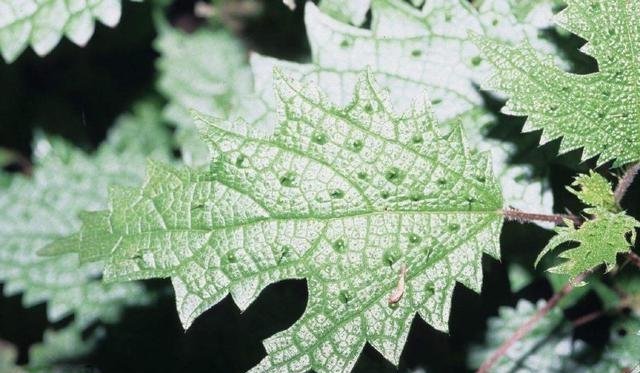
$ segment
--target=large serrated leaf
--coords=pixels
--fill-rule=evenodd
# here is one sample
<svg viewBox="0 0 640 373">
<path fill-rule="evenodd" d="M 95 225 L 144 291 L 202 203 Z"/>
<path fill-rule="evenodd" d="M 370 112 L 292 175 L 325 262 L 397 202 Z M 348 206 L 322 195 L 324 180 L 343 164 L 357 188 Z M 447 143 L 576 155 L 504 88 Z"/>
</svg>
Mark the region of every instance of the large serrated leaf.
<svg viewBox="0 0 640 373">
<path fill-rule="evenodd" d="M 388 98 L 376 88 L 369 75 L 361 76 L 352 102 L 345 107 L 335 106 L 315 87 L 302 88 L 298 83 L 276 74 L 275 86 L 279 104 L 280 123 L 275 135 L 268 137 L 238 134 L 219 127 L 213 119 L 195 114 L 215 159 L 210 171 L 178 170 L 152 162 L 146 183 L 140 191 L 119 188 L 112 193 L 110 210 L 85 216 L 85 226 L 78 234 L 48 247 L 49 253 L 77 250 L 85 260 L 106 258 L 105 279 L 115 281 L 155 277 L 172 277 L 179 314 L 186 328 L 196 317 L 230 293 L 241 309 L 246 309 L 267 285 L 284 279 L 305 278 L 310 291 L 306 313 L 291 327 L 264 342 L 269 354 L 253 371 L 349 372 L 367 341 L 391 362 L 397 363 L 416 312 L 435 328 L 447 331 L 451 297 L 457 281 L 479 292 L 482 278 L 482 252 L 498 258 L 502 200 L 486 154 L 469 152 L 459 126 L 445 138 L 441 137 L 427 101 L 400 116 L 391 110 Z"/>
<path fill-rule="evenodd" d="M 560 153 L 582 148 L 582 158 L 586 159 L 599 155 L 598 164 L 615 159 L 614 166 L 640 160 L 640 131 L 638 125 L 640 118 L 640 102 L 638 92 L 640 76 L 637 50 L 640 46 L 639 2 L 623 0 L 567 0 L 568 7 L 556 16 L 556 20 L 559 25 L 588 41 L 581 50 L 597 59 L 599 72 L 583 75 L 570 74 L 557 68 L 549 58 L 543 59 L 528 44 L 513 46 L 488 38 L 477 38 L 476 42 L 486 56 L 496 68 L 497 72 L 484 86 L 504 92 L 511 97 L 503 111 L 508 114 L 529 116 L 524 130 L 542 130 L 542 142 L 562 137 Z"/>
</svg>

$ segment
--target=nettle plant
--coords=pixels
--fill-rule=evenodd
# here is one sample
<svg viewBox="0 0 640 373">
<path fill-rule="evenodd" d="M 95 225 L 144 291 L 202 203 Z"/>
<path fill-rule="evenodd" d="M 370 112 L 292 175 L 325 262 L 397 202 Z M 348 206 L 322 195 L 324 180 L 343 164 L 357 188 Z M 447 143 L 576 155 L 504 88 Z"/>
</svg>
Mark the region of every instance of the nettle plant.
<svg viewBox="0 0 640 373">
<path fill-rule="evenodd" d="M 294 324 L 263 341 L 267 354 L 251 372 L 351 372 L 366 343 L 397 366 L 416 314 L 438 331 L 447 332 L 456 283 L 481 294 L 484 253 L 499 260 L 503 221 L 536 222 L 555 231 L 537 258 L 557 293 L 545 303 L 521 300 L 515 308 L 505 307 L 490 321 L 487 341 L 470 349 L 468 367 L 479 371 L 608 372 L 630 371 L 640 360 L 638 257 L 633 251 L 640 222 L 625 212 L 625 196 L 640 168 L 640 54 L 640 2 L 627 0 L 568 0 L 566 6 L 548 1 L 488 0 L 470 3 L 462 0 L 402 1 L 398 0 L 305 3 L 304 16 L 312 55 L 308 63 L 291 62 L 252 53 L 246 65 L 243 47 L 222 28 L 208 23 L 188 35 L 157 16 L 158 90 L 168 100 L 165 107 L 146 101 L 121 121 L 103 146 L 91 156 L 57 140 L 38 139 L 34 176 L 3 182 L 0 269 L 5 293 L 23 293 L 26 306 L 46 301 L 51 320 L 74 314 L 68 338 L 77 338 L 92 321 L 115 323 L 123 306 L 154 301 L 135 280 L 170 277 L 183 328 L 230 294 L 240 311 L 248 308 L 268 285 L 288 279 L 305 279 L 308 290 L 306 310 Z M 581 149 L 582 160 L 597 159 L 598 169 L 578 175 L 568 188 L 586 207 L 579 213 L 554 214 L 549 180 L 536 176 L 531 166 L 510 163 L 517 147 L 486 137 L 495 119 L 478 84 L 507 100 L 503 113 L 527 117 L 524 131 L 540 130 L 542 143 L 560 138 L 560 153 Z M 7 62 L 13 60 L 29 42 L 39 54 L 49 52 L 63 33 L 80 45 L 92 34 L 94 18 L 110 25 L 118 19 L 119 1 L 65 8 L 65 18 L 54 12 L 54 2 L 34 2 L 18 9 L 12 1 L 0 0 L 0 48 Z M 598 72 L 581 75 L 566 72 L 572 65 L 542 30 L 554 28 L 552 16 L 557 26 L 588 41 L 581 50 L 598 61 Z M 571 336 L 573 328 L 606 314 L 615 318 L 615 330 L 626 330 L 624 337 L 614 333 L 599 355 Z M 590 289 L 602 299 L 603 310 L 571 321 L 561 311 Z M 170 158 L 171 141 L 163 123 L 174 124 L 183 162 Z M 71 349 L 34 360 L 33 370 L 74 353 Z M 50 27 L 48 14 L 57 14 L 56 27 Z M 45 222 L 61 222 L 44 233 Z M 614 187 L 612 173 L 621 175 Z M 146 157 L 146 177 L 140 186 Z"/>
</svg>

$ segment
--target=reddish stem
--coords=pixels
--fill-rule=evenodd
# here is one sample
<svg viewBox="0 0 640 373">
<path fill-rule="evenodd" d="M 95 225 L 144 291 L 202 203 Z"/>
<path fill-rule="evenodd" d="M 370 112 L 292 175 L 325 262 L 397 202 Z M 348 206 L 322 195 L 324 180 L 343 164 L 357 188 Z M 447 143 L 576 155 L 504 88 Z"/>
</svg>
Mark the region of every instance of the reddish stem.
<svg viewBox="0 0 640 373">
<path fill-rule="evenodd" d="M 640 163 L 636 163 L 628 169 L 626 171 L 616 187 L 614 193 L 614 197 L 616 202 L 619 207 L 621 202 L 629 188 L 633 182 L 636 176 L 640 170 Z"/>
<path fill-rule="evenodd" d="M 565 214 L 546 214 L 530 213 L 524 212 L 520 210 L 512 208 L 502 209 L 502 213 L 507 220 L 514 221 L 521 223 L 538 221 L 545 222 L 550 222 L 559 225 L 565 224 L 565 220 L 571 220 L 575 226 L 579 226 L 581 223 L 581 219 L 575 215 Z"/>
<path fill-rule="evenodd" d="M 585 271 L 572 280 L 565 284 L 562 289 L 553 295 L 546 304 L 512 334 L 510 338 L 505 341 L 487 360 L 485 360 L 476 373 L 488 373 L 493 365 L 519 340 L 523 337 L 527 335 L 536 324 L 540 320 L 545 316 L 568 294 L 573 290 L 576 285 L 584 281 L 584 280 L 592 271 Z"/>
<path fill-rule="evenodd" d="M 572 323 L 574 327 L 578 327 L 591 322 L 603 316 L 607 313 L 605 310 L 600 310 L 585 315 L 580 317 L 579 318 L 572 321 Z"/>
<path fill-rule="evenodd" d="M 629 261 L 639 268 L 640 268 L 640 256 L 639 256 L 635 253 L 633 251 L 629 251 L 627 254 Z"/>
</svg>

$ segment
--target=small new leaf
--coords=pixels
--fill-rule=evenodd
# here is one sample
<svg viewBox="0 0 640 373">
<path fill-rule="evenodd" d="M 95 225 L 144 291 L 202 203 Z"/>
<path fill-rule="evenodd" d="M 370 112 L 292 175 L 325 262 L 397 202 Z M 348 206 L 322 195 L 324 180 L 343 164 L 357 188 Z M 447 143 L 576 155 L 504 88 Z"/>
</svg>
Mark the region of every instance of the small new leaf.
<svg viewBox="0 0 640 373">
<path fill-rule="evenodd" d="M 286 279 L 306 278 L 310 296 L 305 313 L 293 326 L 264 341 L 268 355 L 253 372 L 350 372 L 367 341 L 391 362 L 397 364 L 416 312 L 437 330 L 447 330 L 452 293 L 457 281 L 478 292 L 481 288 L 483 252 L 498 258 L 502 200 L 486 154 L 469 152 L 459 126 L 444 139 L 439 133 L 427 100 L 400 116 L 391 110 L 389 98 L 377 88 L 368 73 L 359 78 L 353 100 L 346 106 L 336 106 L 316 87 L 304 87 L 276 72 L 275 87 L 278 103 L 279 125 L 275 134 L 266 138 L 224 130 L 215 119 L 194 114 L 212 151 L 213 164 L 209 170 L 178 170 L 152 162 L 147 180 L 141 190 L 118 188 L 112 192 L 110 210 L 85 216 L 84 229 L 61 244 L 50 247 L 49 252 L 75 250 L 86 260 L 106 258 L 105 279 L 112 281 L 171 276 L 175 290 L 178 313 L 186 328 L 195 318 L 230 293 L 240 308 L 245 310 L 267 285 Z"/>
<path fill-rule="evenodd" d="M 556 23 L 588 41 L 581 50 L 598 60 L 599 72 L 585 75 L 570 74 L 557 68 L 549 58 L 543 60 L 529 44 L 515 46 L 486 37 L 476 37 L 476 42 L 486 58 L 495 66 L 497 72 L 484 86 L 504 92 L 511 97 L 503 111 L 508 114 L 528 116 L 524 131 L 543 130 L 542 142 L 562 137 L 560 153 L 582 148 L 582 158 L 586 159 L 599 155 L 599 164 L 615 159 L 614 167 L 640 160 L 640 96 L 638 92 L 639 70 L 637 52 L 640 47 L 640 2 L 624 0 L 567 0 L 568 7 L 556 16 Z"/>
<path fill-rule="evenodd" d="M 559 227 L 555 228 L 557 235 L 552 238 L 539 255 L 537 260 L 536 265 L 545 254 L 557 247 L 566 243 L 577 243 L 578 246 L 562 252 L 558 257 L 567 260 L 549 269 L 550 272 L 566 274 L 573 278 L 579 274 L 602 264 L 606 264 L 606 271 L 610 271 L 615 266 L 617 254 L 629 251 L 636 235 L 635 229 L 640 227 L 640 222 L 620 211 L 615 202 L 610 183 L 597 173 L 592 172 L 588 175 L 578 176 L 572 185 L 578 188 L 571 190 L 581 201 L 592 206 L 583 210 L 592 217 L 577 228 L 571 222 L 567 221 L 567 227 Z"/>
<path fill-rule="evenodd" d="M 576 195 L 584 204 L 612 212 L 617 212 L 620 210 L 616 203 L 611 184 L 601 175 L 591 170 L 588 176 L 585 174 L 577 176 L 572 184 L 573 188 L 566 188 L 572 193 Z"/>
</svg>

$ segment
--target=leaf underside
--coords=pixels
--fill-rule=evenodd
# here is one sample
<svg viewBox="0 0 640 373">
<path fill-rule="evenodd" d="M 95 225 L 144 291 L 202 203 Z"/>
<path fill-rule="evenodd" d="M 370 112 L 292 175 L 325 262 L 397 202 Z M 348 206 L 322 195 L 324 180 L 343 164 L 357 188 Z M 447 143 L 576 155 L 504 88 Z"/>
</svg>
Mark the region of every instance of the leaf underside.
<svg viewBox="0 0 640 373">
<path fill-rule="evenodd" d="M 369 73 L 358 80 L 353 101 L 344 107 L 332 105 L 317 87 L 303 87 L 277 72 L 275 82 L 280 121 L 275 135 L 267 137 L 239 134 L 223 128 L 213 119 L 196 113 L 195 117 L 212 152 L 213 163 L 210 170 L 179 170 L 151 162 L 147 181 L 141 190 L 116 188 L 112 191 L 110 210 L 84 216 L 84 227 L 78 234 L 47 248 L 49 253 L 76 250 L 84 260 L 106 259 L 105 278 L 112 281 L 157 277 L 172 277 L 179 315 L 185 328 L 206 310 L 230 293 L 240 308 L 245 310 L 267 285 L 284 279 L 305 278 L 309 289 L 308 307 L 300 319 L 290 328 L 264 341 L 268 355 L 253 371 L 286 372 L 349 372 L 367 341 L 392 362 L 397 364 L 416 311 L 434 328 L 447 331 L 451 297 L 457 281 L 478 292 L 481 287 L 483 252 L 498 258 L 502 200 L 486 155 L 468 151 L 459 126 L 446 137 L 441 137 L 427 101 L 400 116 L 391 111 L 389 99 L 376 88 Z M 392 293 L 398 294 L 399 270 L 406 266 L 406 285 L 396 303 L 388 300 Z"/>
<path fill-rule="evenodd" d="M 552 210 L 552 196 L 545 181 L 533 181 L 524 176 L 532 174 L 528 166 L 508 164 L 510 157 L 515 151 L 512 145 L 489 139 L 484 135 L 493 118 L 483 107 L 484 102 L 475 85 L 487 78 L 490 65 L 480 57 L 480 52 L 467 36 L 470 31 L 501 38 L 509 42 L 528 40 L 539 50 L 547 52 L 554 50 L 552 45 L 538 36 L 539 28 L 549 26 L 546 20 L 551 18 L 550 5 L 540 0 L 519 18 L 510 12 L 516 6 L 507 0 L 482 1 L 477 10 L 466 1 L 429 1 L 420 11 L 398 0 L 374 0 L 371 7 L 371 29 L 367 30 L 345 24 L 332 18 L 309 2 L 305 9 L 305 23 L 313 60 L 308 64 L 298 64 L 253 54 L 251 62 L 258 97 L 243 112 L 243 117 L 250 122 L 252 130 L 268 132 L 276 124 L 272 86 L 272 70 L 275 65 L 302 81 L 318 83 L 334 103 L 344 105 L 351 99 L 359 71 L 370 69 L 382 86 L 389 90 L 392 103 L 396 110 L 403 111 L 411 105 L 414 98 L 428 91 L 437 119 L 445 125 L 462 120 L 469 143 L 476 150 L 492 152 L 494 171 L 500 182 L 506 205 L 549 214 Z"/>
</svg>

